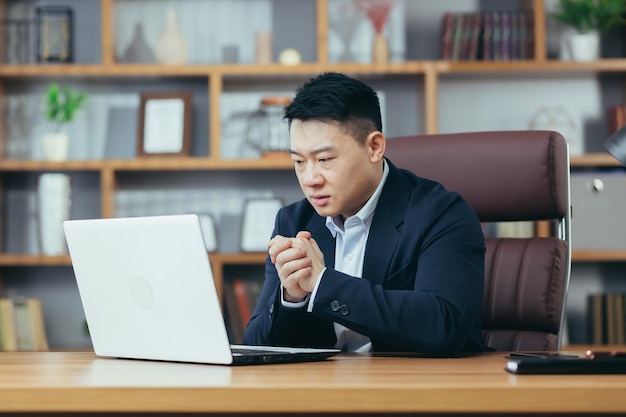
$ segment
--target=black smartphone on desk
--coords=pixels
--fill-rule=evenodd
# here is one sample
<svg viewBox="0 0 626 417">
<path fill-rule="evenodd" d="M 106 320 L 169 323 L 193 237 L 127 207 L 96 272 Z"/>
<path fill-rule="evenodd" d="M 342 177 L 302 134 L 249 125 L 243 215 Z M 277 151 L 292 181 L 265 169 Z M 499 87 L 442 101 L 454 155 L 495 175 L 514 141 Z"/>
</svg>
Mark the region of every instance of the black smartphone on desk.
<svg viewBox="0 0 626 417">
<path fill-rule="evenodd" d="M 606 357 L 592 358 L 555 355 L 556 356 L 534 357 L 507 357 L 506 371 L 516 374 L 626 374 L 626 357 Z"/>
<path fill-rule="evenodd" d="M 555 352 L 529 352 L 525 351 L 523 352 L 511 352 L 507 358 L 507 359 L 530 358 L 546 359 L 551 358 L 579 358 L 579 355 L 570 354 L 566 354 Z"/>
</svg>

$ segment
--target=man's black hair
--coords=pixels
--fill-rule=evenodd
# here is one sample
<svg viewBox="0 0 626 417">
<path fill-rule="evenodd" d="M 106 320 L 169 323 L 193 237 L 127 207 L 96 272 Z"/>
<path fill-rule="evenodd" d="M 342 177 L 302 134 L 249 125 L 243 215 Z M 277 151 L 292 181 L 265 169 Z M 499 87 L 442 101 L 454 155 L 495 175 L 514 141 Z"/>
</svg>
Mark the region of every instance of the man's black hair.
<svg viewBox="0 0 626 417">
<path fill-rule="evenodd" d="M 295 98 L 284 110 L 284 117 L 288 122 L 290 127 L 293 120 L 305 120 L 335 121 L 339 122 L 342 128 L 356 139 L 363 142 L 369 133 L 373 131 L 382 131 L 382 123 L 379 100 L 375 91 L 365 83 L 340 73 L 329 72 L 323 73 L 298 87 Z"/>
</svg>

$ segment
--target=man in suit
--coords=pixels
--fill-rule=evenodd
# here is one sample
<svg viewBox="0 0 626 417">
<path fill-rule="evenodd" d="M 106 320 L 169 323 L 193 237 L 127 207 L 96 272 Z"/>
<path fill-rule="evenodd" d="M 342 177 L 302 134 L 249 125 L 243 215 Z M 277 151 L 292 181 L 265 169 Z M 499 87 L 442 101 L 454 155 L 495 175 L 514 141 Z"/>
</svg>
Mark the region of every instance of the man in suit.
<svg viewBox="0 0 626 417">
<path fill-rule="evenodd" d="M 264 285 L 254 312 L 244 334 L 244 344 L 337 348 L 347 351 L 415 352 L 437 356 L 484 350 L 480 319 L 484 274 L 484 239 L 478 218 L 462 198 L 437 183 L 397 168 L 384 157 L 385 145 L 378 97 L 370 87 L 360 81 L 338 73 L 324 73 L 299 87 L 294 99 L 284 112 L 290 131 L 290 151 L 305 199 L 282 208 L 277 215 L 272 239 L 269 243 Z"/>
</svg>

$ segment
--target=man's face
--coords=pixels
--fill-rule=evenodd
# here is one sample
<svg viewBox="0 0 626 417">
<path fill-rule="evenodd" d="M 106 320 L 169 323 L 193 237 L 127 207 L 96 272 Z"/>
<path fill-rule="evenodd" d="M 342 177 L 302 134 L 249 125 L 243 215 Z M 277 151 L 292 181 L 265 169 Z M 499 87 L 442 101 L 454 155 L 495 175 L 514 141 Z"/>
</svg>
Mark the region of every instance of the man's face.
<svg viewBox="0 0 626 417">
<path fill-rule="evenodd" d="M 382 153 L 384 149 L 384 137 L 380 134 L 370 134 L 364 145 L 342 130 L 337 121 L 325 122 L 317 120 L 293 120 L 290 129 L 290 149 L 297 177 L 305 196 L 320 216 L 330 216 L 341 215 L 346 218 L 357 213 L 372 195 L 379 183 L 382 175 Z M 382 140 L 382 151 L 378 148 Z"/>
</svg>

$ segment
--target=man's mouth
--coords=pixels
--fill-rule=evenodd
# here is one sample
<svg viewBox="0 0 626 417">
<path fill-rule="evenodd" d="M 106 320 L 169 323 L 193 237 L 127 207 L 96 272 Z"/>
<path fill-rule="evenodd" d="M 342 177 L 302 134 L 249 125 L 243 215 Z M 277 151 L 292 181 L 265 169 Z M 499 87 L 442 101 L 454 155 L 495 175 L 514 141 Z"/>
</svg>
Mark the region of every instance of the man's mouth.
<svg viewBox="0 0 626 417">
<path fill-rule="evenodd" d="M 314 195 L 309 197 L 312 203 L 316 206 L 322 206 L 328 203 L 330 196 L 326 195 Z"/>
</svg>

